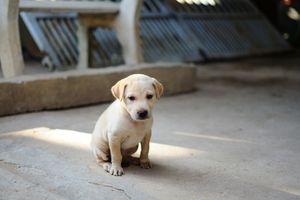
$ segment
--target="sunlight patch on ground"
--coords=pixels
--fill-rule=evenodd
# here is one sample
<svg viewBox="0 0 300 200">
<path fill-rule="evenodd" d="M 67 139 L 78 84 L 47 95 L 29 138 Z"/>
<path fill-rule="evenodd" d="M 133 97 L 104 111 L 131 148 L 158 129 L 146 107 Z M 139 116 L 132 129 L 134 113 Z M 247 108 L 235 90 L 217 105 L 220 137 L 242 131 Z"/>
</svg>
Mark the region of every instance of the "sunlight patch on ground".
<svg viewBox="0 0 300 200">
<path fill-rule="evenodd" d="M 69 130 L 55 129 L 51 129 L 43 127 L 39 128 L 31 129 L 5 134 L 2 135 L 17 137 L 24 137 L 45 142 L 51 144 L 53 144 L 53 148 L 58 145 L 77 149 L 86 151 L 90 151 L 90 146 L 91 134 L 80 132 Z M 174 158 L 175 157 L 184 157 L 194 155 L 198 155 L 204 153 L 194 149 L 181 147 L 172 145 L 155 143 L 150 143 L 150 155 L 154 157 Z M 1 140 L 1 135 L 0 138 Z"/>
<path fill-rule="evenodd" d="M 273 189 L 288 193 L 289 194 L 293 195 L 298 196 L 300 197 L 300 187 L 299 189 L 287 188 L 273 188 Z"/>
<path fill-rule="evenodd" d="M 251 142 L 244 140 L 232 138 L 224 137 L 209 135 L 198 134 L 183 132 L 176 132 L 178 131 L 174 132 L 174 134 L 184 136 L 200 138 L 204 139 L 215 140 L 227 142 L 231 142 L 246 143 L 251 143 Z"/>
<path fill-rule="evenodd" d="M 43 141 L 49 143 L 80 149 L 84 150 L 88 150 L 90 142 L 91 134 L 69 130 L 54 129 L 50 129 L 45 127 L 38 127 L 40 128 L 29 129 L 0 135 L 0 140 L 2 135 L 3 136 L 22 137 Z"/>
<path fill-rule="evenodd" d="M 52 129 L 47 132 L 45 132 L 42 134 L 37 134 L 35 138 L 38 139 L 42 140 L 46 142 L 52 143 L 60 145 L 67 146 L 79 149 L 85 150 L 89 150 L 90 146 L 91 134 L 80 132 L 69 130 L 56 129 Z"/>
<path fill-rule="evenodd" d="M 180 157 L 185 157 L 193 155 L 198 155 L 203 153 L 203 152 L 193 149 L 189 148 L 185 148 L 172 145 L 161 144 L 157 143 L 151 143 L 150 146 L 150 153 L 151 157 L 163 157 L 167 158 Z"/>
</svg>

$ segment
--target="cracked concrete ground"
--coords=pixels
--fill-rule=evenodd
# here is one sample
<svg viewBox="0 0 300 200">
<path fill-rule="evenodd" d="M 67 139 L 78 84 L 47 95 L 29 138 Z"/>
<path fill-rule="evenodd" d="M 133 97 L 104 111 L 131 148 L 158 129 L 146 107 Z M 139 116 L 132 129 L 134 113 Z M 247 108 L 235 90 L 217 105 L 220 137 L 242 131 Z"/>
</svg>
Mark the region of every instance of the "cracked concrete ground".
<svg viewBox="0 0 300 200">
<path fill-rule="evenodd" d="M 148 171 L 135 166 L 125 167 L 125 175 L 121 177 L 113 177 L 96 165 L 88 149 L 89 137 L 98 116 L 108 106 L 106 104 L 66 110 L 40 112 L 4 117 L 0 118 L 0 199 L 136 199 L 194 199 L 217 200 L 254 199 L 285 200 L 300 199 L 300 91 L 300 82 L 280 79 L 252 84 L 256 76 L 250 77 L 252 83 L 229 80 L 220 80 L 204 78 L 200 75 L 200 79 L 197 92 L 162 98 L 155 108 L 153 134 L 150 152 L 153 168 Z"/>
</svg>

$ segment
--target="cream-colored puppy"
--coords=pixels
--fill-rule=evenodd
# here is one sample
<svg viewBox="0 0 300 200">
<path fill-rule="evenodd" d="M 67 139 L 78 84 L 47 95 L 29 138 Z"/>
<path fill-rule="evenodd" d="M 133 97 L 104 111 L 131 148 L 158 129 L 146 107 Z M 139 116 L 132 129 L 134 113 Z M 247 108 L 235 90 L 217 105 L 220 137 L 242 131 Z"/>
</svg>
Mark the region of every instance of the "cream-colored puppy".
<svg viewBox="0 0 300 200">
<path fill-rule="evenodd" d="M 153 121 L 151 109 L 162 94 L 163 90 L 163 85 L 154 78 L 141 74 L 134 74 L 117 82 L 110 90 L 116 99 L 103 113 L 98 120 L 92 135 L 91 147 L 94 155 L 98 163 L 108 172 L 113 175 L 118 176 L 122 175 L 124 173 L 121 164 L 122 160 L 133 159 L 131 156 L 137 150 L 139 142 L 141 144 L 141 152 L 139 160 L 139 163 L 142 168 L 152 168 L 148 156 L 149 148 L 149 144 L 151 136 L 151 129 Z"/>
</svg>

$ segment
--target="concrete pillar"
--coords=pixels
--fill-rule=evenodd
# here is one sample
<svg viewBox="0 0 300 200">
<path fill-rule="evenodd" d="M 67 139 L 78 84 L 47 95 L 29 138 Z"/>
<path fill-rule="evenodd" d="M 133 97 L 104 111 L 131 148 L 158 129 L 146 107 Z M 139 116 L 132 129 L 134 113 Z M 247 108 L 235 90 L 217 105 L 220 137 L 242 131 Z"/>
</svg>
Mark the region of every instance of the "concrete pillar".
<svg viewBox="0 0 300 200">
<path fill-rule="evenodd" d="M 24 67 L 23 59 L 20 42 L 19 27 L 18 19 L 19 13 L 19 0 L 0 0 L 0 59 L 1 65 L 3 72 L 5 78 L 17 76 L 22 74 Z"/>
<path fill-rule="evenodd" d="M 126 64 L 137 64 L 143 62 L 143 55 L 141 46 L 140 35 L 140 30 L 139 26 L 140 16 L 143 0 L 122 0 L 120 8 L 119 14 L 116 19 L 114 28 L 116 29 L 117 36 L 122 46 L 123 54 Z"/>
<path fill-rule="evenodd" d="M 89 66 L 89 47 L 88 40 L 89 42 L 88 31 L 88 27 L 81 18 L 79 15 L 78 22 L 79 22 L 78 26 L 77 35 L 78 39 L 78 43 L 79 57 L 78 62 L 77 69 L 87 69 Z"/>
</svg>

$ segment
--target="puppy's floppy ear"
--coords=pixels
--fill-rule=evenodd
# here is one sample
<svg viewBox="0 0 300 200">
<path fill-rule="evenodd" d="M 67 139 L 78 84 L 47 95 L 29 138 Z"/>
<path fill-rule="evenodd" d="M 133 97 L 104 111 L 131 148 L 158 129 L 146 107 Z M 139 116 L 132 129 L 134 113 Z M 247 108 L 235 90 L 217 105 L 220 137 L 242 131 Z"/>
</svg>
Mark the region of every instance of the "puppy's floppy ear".
<svg viewBox="0 0 300 200">
<path fill-rule="evenodd" d="M 124 92 L 126 88 L 127 84 L 126 85 L 126 81 L 127 80 L 123 79 L 119 81 L 111 88 L 111 91 L 113 95 L 115 98 L 120 100 L 121 101 L 123 100 L 124 96 Z"/>
<path fill-rule="evenodd" d="M 162 84 L 154 78 L 153 79 L 153 86 L 155 90 L 155 94 L 157 99 L 159 99 L 163 93 L 164 88 Z"/>
</svg>

